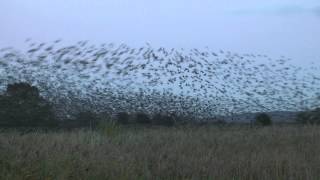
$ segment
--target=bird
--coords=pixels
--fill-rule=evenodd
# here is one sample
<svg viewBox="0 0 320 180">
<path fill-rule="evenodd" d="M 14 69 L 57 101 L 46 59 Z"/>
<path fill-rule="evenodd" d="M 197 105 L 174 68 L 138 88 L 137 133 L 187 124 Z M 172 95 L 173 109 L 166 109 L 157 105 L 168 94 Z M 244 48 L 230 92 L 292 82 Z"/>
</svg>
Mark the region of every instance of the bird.
<svg viewBox="0 0 320 180">
<path fill-rule="evenodd" d="M 249 53 L 242 54 L 224 50 L 213 51 L 208 48 L 204 50 L 194 48 L 190 50 L 160 47 L 153 48 L 150 44 L 140 47 L 131 47 L 125 44 L 106 43 L 94 46 L 87 41 L 80 41 L 73 45 L 65 45 L 57 44 L 62 40 L 56 40 L 53 44 L 47 43 L 33 43 L 29 39 L 30 48 L 23 53 L 11 48 L 0 50 L 0 71 L 4 76 L 0 78 L 8 82 L 14 79 L 28 79 L 39 84 L 48 98 L 58 106 L 62 106 L 62 99 L 67 99 L 72 106 L 68 106 L 73 112 L 79 104 L 85 103 L 87 107 L 101 112 L 109 110 L 118 111 L 125 109 L 134 112 L 143 110 L 151 114 L 168 111 L 174 111 L 195 118 L 208 118 L 224 114 L 244 113 L 246 111 L 297 110 L 299 102 L 304 99 L 310 99 L 310 95 L 320 91 L 320 78 L 317 72 L 318 68 L 314 65 L 310 74 L 306 73 L 306 69 L 290 64 L 290 58 L 283 57 L 274 59 L 266 55 Z M 318 101 L 315 97 L 311 104 L 320 106 Z"/>
</svg>

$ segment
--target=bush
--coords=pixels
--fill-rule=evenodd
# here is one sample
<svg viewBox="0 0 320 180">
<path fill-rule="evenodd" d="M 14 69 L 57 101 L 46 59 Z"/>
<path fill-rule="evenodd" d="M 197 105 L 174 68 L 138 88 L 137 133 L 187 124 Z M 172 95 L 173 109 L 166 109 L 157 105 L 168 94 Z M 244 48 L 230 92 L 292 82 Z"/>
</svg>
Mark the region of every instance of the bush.
<svg viewBox="0 0 320 180">
<path fill-rule="evenodd" d="M 116 116 L 117 122 L 120 124 L 128 124 L 129 122 L 129 114 L 126 112 L 119 112 Z"/>
<path fill-rule="evenodd" d="M 218 119 L 214 121 L 213 124 L 220 126 L 224 126 L 228 124 L 227 123 L 224 119 Z"/>
<path fill-rule="evenodd" d="M 8 85 L 7 89 L 4 95 L 0 95 L 0 126 L 11 127 L 48 127 L 57 126 L 58 122 L 52 110 L 51 104 L 45 100 L 40 96 L 37 88 L 26 83 L 16 83 Z"/>
<path fill-rule="evenodd" d="M 88 128 L 94 129 L 96 128 L 99 122 L 99 118 L 97 114 L 93 112 L 89 111 L 86 111 L 78 113 L 73 121 L 79 126 L 77 127 L 90 127 Z"/>
<path fill-rule="evenodd" d="M 320 124 L 320 108 L 315 109 L 310 111 L 301 112 L 297 114 L 296 120 L 298 123 L 305 124 Z"/>
<path fill-rule="evenodd" d="M 156 125 L 169 126 L 173 126 L 175 123 L 175 118 L 172 116 L 168 115 L 164 115 L 160 113 L 156 114 L 155 114 L 152 119 L 152 122 Z"/>
<path fill-rule="evenodd" d="M 259 113 L 261 114 L 256 115 L 255 120 L 255 124 L 258 125 L 267 126 L 272 125 L 272 121 L 270 116 L 268 114 L 264 113 Z"/>
<path fill-rule="evenodd" d="M 151 120 L 147 114 L 140 112 L 136 114 L 135 119 L 135 123 L 142 124 L 151 124 Z"/>
<path fill-rule="evenodd" d="M 24 99 L 29 99 L 34 98 L 36 99 L 40 97 L 39 95 L 39 91 L 36 87 L 29 85 L 31 84 L 25 83 L 15 83 L 13 84 L 9 84 L 7 87 L 6 94 L 12 97 L 14 97 Z"/>
</svg>

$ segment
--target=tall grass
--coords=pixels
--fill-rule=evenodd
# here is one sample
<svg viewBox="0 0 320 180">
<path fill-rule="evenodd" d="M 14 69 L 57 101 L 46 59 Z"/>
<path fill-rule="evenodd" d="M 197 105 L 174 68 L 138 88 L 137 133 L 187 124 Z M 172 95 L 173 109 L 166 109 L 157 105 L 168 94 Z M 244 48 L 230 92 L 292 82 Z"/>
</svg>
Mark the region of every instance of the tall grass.
<svg viewBox="0 0 320 180">
<path fill-rule="evenodd" d="M 280 127 L 251 128 L 244 126 L 232 126 L 230 127 L 179 127 L 175 128 L 155 127 L 121 127 L 116 130 L 117 136 L 109 129 L 103 134 L 104 129 L 93 131 L 81 130 L 69 132 L 35 132 L 23 134 L 17 131 L 2 131 L 0 135 L 0 179 L 86 179 L 229 179 L 241 179 L 245 180 L 256 179 L 262 180 L 279 179 L 320 179 L 320 127 L 313 126 L 297 127 L 290 126 Z"/>
</svg>

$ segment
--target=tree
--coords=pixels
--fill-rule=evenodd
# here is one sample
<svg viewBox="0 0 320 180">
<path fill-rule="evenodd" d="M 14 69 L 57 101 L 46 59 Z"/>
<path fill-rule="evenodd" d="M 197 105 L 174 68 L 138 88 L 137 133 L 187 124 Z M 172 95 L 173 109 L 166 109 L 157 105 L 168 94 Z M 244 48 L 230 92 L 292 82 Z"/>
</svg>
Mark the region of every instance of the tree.
<svg viewBox="0 0 320 180">
<path fill-rule="evenodd" d="M 56 126 L 58 123 L 52 110 L 51 104 L 45 100 L 39 95 L 39 91 L 37 88 L 26 83 L 17 83 L 13 84 L 9 84 L 5 93 L 0 96 L 0 125 L 8 127 L 41 127 Z"/>
<path fill-rule="evenodd" d="M 86 111 L 78 113 L 73 121 L 79 126 L 77 127 L 88 127 L 92 129 L 96 128 L 99 122 L 99 118 L 97 114 L 93 112 L 89 111 Z"/>
<path fill-rule="evenodd" d="M 175 120 L 173 116 L 166 115 L 159 113 L 158 113 L 154 115 L 152 119 L 153 123 L 156 125 L 158 125 L 169 126 L 169 127 L 174 125 L 175 124 Z"/>
<path fill-rule="evenodd" d="M 137 113 L 135 118 L 135 122 L 139 124 L 151 124 L 151 120 L 147 114 L 140 112 L 138 113 Z"/>
<path fill-rule="evenodd" d="M 116 115 L 117 121 L 119 124 L 128 124 L 129 122 L 129 114 L 126 112 L 120 112 Z"/>
<path fill-rule="evenodd" d="M 260 114 L 256 115 L 255 120 L 255 124 L 259 125 L 266 126 L 272 125 L 272 121 L 270 116 L 268 114 L 264 113 L 258 113 Z"/>
<path fill-rule="evenodd" d="M 320 108 L 316 108 L 316 109 L 308 111 L 298 113 L 296 119 L 297 122 L 303 124 L 320 124 Z"/>
</svg>

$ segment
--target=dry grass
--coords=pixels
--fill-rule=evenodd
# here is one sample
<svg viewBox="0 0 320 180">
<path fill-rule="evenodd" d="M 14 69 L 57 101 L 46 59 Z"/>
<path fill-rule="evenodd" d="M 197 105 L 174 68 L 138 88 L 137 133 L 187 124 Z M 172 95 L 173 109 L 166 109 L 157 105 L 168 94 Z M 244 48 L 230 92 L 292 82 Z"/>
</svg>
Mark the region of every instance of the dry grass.
<svg viewBox="0 0 320 180">
<path fill-rule="evenodd" d="M 241 179 L 245 180 L 256 179 L 262 180 L 279 179 L 320 179 L 320 127 L 276 127 L 260 128 L 238 127 L 234 127 L 160 128 L 124 128 L 112 130 L 61 132 L 35 132 L 22 135 L 18 132 L 7 131 L 0 134 L 0 179 L 14 180 L 19 179 L 126 179 L 233 179 Z"/>
</svg>

